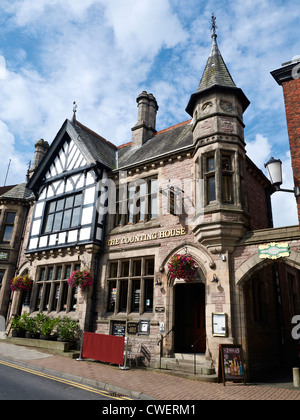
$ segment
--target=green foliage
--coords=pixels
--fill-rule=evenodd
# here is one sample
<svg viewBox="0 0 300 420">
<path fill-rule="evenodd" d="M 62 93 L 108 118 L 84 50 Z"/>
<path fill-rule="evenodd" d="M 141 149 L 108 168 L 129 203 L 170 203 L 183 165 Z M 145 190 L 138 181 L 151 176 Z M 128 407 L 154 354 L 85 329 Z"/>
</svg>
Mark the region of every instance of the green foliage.
<svg viewBox="0 0 300 420">
<path fill-rule="evenodd" d="M 58 324 L 57 327 L 58 337 L 62 339 L 69 340 L 73 340 L 76 338 L 78 331 L 78 322 L 74 321 L 67 317 L 61 319 Z"/>
</svg>

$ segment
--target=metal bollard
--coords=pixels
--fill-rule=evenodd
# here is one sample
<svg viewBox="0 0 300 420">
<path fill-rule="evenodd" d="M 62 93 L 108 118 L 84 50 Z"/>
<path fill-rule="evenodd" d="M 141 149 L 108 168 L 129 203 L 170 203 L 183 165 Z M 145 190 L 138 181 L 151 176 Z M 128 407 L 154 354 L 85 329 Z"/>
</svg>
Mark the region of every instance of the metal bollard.
<svg viewBox="0 0 300 420">
<path fill-rule="evenodd" d="M 298 368 L 293 368 L 293 383 L 294 387 L 299 388 L 300 386 L 300 369 Z"/>
</svg>

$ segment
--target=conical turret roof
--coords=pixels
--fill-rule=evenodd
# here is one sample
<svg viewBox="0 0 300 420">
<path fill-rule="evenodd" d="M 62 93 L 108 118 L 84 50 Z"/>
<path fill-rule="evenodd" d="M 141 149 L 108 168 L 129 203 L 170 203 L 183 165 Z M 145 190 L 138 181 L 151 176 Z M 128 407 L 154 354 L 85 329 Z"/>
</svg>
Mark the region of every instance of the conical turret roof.
<svg viewBox="0 0 300 420">
<path fill-rule="evenodd" d="M 201 91 L 209 88 L 215 85 L 232 87 L 236 87 L 234 82 L 224 61 L 217 44 L 217 35 L 215 34 L 211 36 L 213 40 L 211 52 L 209 57 L 202 77 L 197 91 Z"/>
<path fill-rule="evenodd" d="M 186 111 L 190 116 L 193 116 L 194 109 L 196 102 L 199 98 L 199 97 L 208 94 L 212 90 L 229 90 L 236 94 L 240 100 L 243 108 L 243 112 L 246 110 L 250 103 L 250 102 L 241 89 L 237 87 L 224 61 L 218 46 L 215 22 L 215 18 L 213 16 L 213 25 L 212 46 L 211 51 L 204 70 L 200 83 L 196 92 L 192 94 L 189 102 Z"/>
</svg>

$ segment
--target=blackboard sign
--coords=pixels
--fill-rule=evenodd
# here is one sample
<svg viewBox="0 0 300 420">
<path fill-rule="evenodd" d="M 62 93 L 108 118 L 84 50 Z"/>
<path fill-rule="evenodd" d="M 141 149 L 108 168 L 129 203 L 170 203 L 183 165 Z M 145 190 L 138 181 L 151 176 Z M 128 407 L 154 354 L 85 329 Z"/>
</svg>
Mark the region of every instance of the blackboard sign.
<svg viewBox="0 0 300 420">
<path fill-rule="evenodd" d="M 244 382 L 245 384 L 244 367 L 243 358 L 241 345 L 221 344 L 219 347 L 219 371 L 218 378 L 219 382 L 223 381 L 224 387 L 226 381 L 239 382 Z"/>
<path fill-rule="evenodd" d="M 125 321 L 114 321 L 112 325 L 112 335 L 116 336 L 125 337 L 126 323 Z"/>
</svg>

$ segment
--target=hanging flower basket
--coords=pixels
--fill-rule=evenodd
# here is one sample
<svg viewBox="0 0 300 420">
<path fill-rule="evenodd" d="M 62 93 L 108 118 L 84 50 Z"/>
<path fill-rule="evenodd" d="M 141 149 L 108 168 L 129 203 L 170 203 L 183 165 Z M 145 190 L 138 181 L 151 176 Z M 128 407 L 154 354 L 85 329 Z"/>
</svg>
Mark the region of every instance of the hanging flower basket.
<svg viewBox="0 0 300 420">
<path fill-rule="evenodd" d="M 27 275 L 23 275 L 25 276 L 17 276 L 12 279 L 11 286 L 11 290 L 14 291 L 21 291 L 19 290 L 29 291 L 31 288 L 33 282 L 31 278 Z"/>
<path fill-rule="evenodd" d="M 67 281 L 69 285 L 73 288 L 79 287 L 84 288 L 93 284 L 94 280 L 94 279 L 91 275 L 91 271 L 89 270 L 78 270 L 73 272 Z"/>
<path fill-rule="evenodd" d="M 198 267 L 195 261 L 191 256 L 179 254 L 174 254 L 168 263 L 169 275 L 173 280 L 178 279 L 182 279 L 189 283 L 195 280 Z"/>
</svg>

